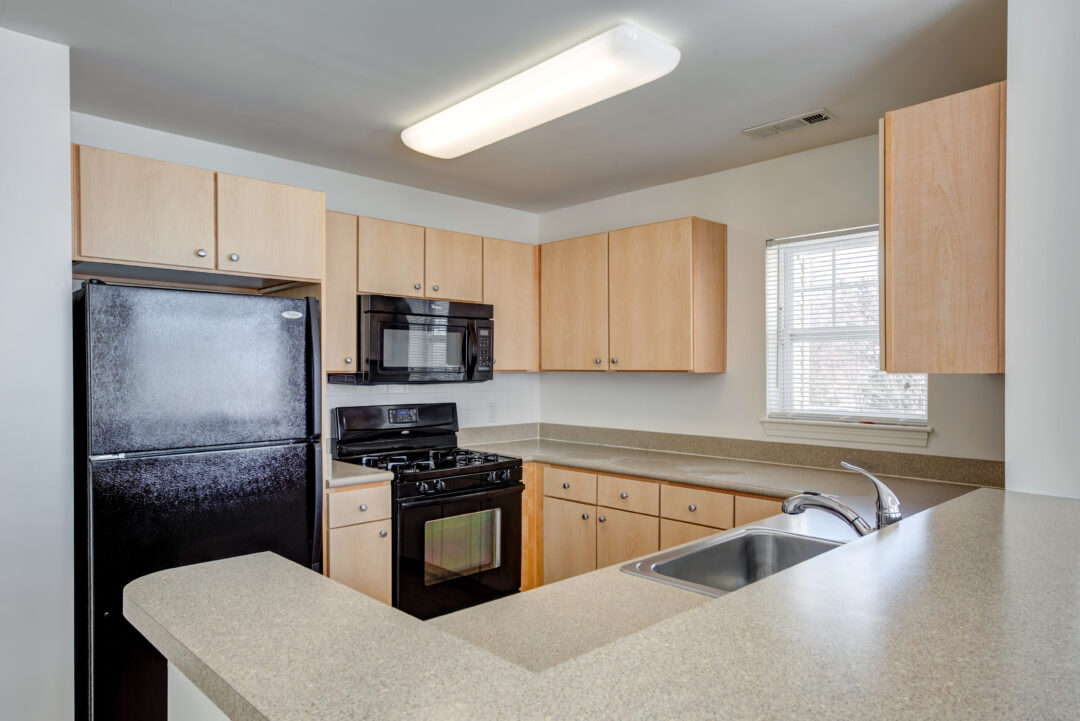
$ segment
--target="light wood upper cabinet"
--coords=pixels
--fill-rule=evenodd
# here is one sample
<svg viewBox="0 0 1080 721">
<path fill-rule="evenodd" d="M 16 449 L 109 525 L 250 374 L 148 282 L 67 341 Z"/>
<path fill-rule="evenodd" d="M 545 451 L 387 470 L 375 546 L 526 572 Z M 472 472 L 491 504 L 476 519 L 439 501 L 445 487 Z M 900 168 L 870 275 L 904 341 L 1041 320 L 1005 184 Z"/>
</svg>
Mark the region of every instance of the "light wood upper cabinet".
<svg viewBox="0 0 1080 721">
<path fill-rule="evenodd" d="M 85 146 L 78 146 L 76 153 L 76 210 L 78 246 L 79 257 L 188 268 L 211 269 L 215 267 L 215 239 L 214 172 Z"/>
<path fill-rule="evenodd" d="M 483 297 L 483 240 L 481 236 L 427 228 L 425 232 L 425 297 L 471 302 L 481 302 Z"/>
<path fill-rule="evenodd" d="M 538 369 L 538 356 L 537 352 L 538 328 L 537 246 L 485 237 L 483 241 L 483 302 L 494 306 L 494 318 L 496 327 L 494 353 L 495 371 L 534 371 Z"/>
<path fill-rule="evenodd" d="M 329 210 L 326 214 L 326 266 L 321 297 L 320 316 L 323 332 L 323 372 L 357 372 L 357 289 L 356 282 L 358 217 Z"/>
<path fill-rule="evenodd" d="M 218 225 L 217 268 L 226 272 L 275 277 L 321 279 L 323 267 L 323 246 L 325 231 L 325 196 L 323 192 L 220 173 L 217 178 Z"/>
<path fill-rule="evenodd" d="M 425 231 L 424 227 L 360 216 L 358 221 L 357 288 L 360 293 L 400 296 L 424 297 L 424 265 Z"/>
<path fill-rule="evenodd" d="M 558 370 L 571 371 L 608 369 L 608 233 L 602 233 L 544 244 L 540 247 L 541 370 Z"/>
<path fill-rule="evenodd" d="M 645 515 L 607 508 L 597 508 L 596 567 L 600 568 L 624 562 L 659 550 L 659 519 L 655 516 Z"/>
<path fill-rule="evenodd" d="M 392 603 L 392 522 L 388 519 L 379 521 L 363 523 L 330 529 L 328 533 L 328 577 L 388 605 Z"/>
<path fill-rule="evenodd" d="M 560 580 L 596 569 L 596 507 L 571 501 L 545 497 L 543 503 L 543 576 L 545 584 Z"/>
<path fill-rule="evenodd" d="M 1004 338 L 1003 315 L 1005 83 L 998 83 L 888 113 L 881 124 L 882 200 L 881 206 L 882 276 L 882 368 L 888 372 L 951 373 L 1004 373 Z"/>
<path fill-rule="evenodd" d="M 726 226 L 698 218 L 683 218 L 613 231 L 609 235 L 609 301 L 611 369 L 633 371 L 681 371 L 716 372 L 725 370 L 726 306 Z"/>
</svg>

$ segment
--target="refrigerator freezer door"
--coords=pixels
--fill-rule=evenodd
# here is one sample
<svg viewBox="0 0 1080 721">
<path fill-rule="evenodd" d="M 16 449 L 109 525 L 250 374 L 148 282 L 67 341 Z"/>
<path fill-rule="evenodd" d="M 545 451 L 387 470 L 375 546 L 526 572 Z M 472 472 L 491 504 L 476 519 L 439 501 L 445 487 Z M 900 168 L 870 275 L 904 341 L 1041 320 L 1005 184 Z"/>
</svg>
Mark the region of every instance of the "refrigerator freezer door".
<svg viewBox="0 0 1080 721">
<path fill-rule="evenodd" d="M 317 436 L 317 357 L 312 346 L 317 340 L 317 324 L 307 300 L 87 283 L 82 307 L 87 358 L 89 456 L 303 439 Z"/>
<path fill-rule="evenodd" d="M 300 444 L 96 461 L 90 462 L 86 513 L 78 536 L 88 544 L 82 559 L 86 589 L 91 601 L 86 629 L 93 676 L 93 719 L 165 721 L 165 660 L 123 619 L 122 588 L 133 579 L 163 569 L 269 550 L 311 568 L 322 550 L 312 541 L 321 534 L 316 491 L 319 444 Z"/>
</svg>

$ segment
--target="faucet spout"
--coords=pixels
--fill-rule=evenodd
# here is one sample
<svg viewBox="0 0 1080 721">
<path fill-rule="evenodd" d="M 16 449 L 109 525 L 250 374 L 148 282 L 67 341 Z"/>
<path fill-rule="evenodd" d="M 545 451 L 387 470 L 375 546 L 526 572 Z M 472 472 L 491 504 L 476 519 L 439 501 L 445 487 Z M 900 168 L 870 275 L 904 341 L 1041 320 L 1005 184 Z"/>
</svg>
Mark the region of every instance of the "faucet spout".
<svg viewBox="0 0 1080 721">
<path fill-rule="evenodd" d="M 860 536 L 865 536 L 875 530 L 850 507 L 836 499 L 817 492 L 807 491 L 787 499 L 782 504 L 782 512 L 793 515 L 800 514 L 809 508 L 813 508 L 828 512 L 848 522 Z"/>
<path fill-rule="evenodd" d="M 845 461 L 841 461 L 841 467 L 860 473 L 874 484 L 877 492 L 876 513 L 877 524 L 879 528 L 895 523 L 902 519 L 899 500 L 893 491 L 884 483 L 861 467 L 856 466 Z"/>
</svg>

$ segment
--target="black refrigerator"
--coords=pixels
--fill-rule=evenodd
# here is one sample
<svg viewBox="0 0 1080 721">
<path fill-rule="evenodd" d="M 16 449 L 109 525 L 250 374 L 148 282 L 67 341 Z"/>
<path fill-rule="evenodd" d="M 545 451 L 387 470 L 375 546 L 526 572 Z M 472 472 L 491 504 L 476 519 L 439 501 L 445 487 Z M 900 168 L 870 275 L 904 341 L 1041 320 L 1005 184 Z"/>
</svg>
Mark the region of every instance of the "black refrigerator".
<svg viewBox="0 0 1080 721">
<path fill-rule="evenodd" d="M 159 570 L 269 550 L 317 571 L 321 570 L 321 428 L 318 308 L 316 300 L 128 286 L 87 281 L 74 293 L 75 369 L 76 717 L 105 721 L 166 721 L 166 661 L 122 616 L 122 589 L 131 580 Z"/>
</svg>

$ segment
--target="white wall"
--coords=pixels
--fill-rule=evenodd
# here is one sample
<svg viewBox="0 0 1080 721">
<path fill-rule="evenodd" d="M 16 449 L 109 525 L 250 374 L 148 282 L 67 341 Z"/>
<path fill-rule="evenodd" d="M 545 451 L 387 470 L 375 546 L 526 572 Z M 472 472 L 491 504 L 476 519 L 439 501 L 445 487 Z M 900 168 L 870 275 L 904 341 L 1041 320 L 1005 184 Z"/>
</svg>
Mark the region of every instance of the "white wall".
<svg viewBox="0 0 1080 721">
<path fill-rule="evenodd" d="M 878 219 L 877 137 L 871 136 L 735 169 L 650 188 L 542 214 L 538 225 L 541 242 L 694 214 L 728 224 L 728 372 L 716 375 L 577 373 L 544 374 L 541 380 L 541 421 L 548 422 L 767 440 L 758 421 L 765 414 L 764 247 L 765 239 L 876 223 Z M 865 447 L 997 460 L 1003 459 L 1003 376 L 930 376 L 929 417 L 934 430 L 926 449 L 869 445 Z"/>
<path fill-rule="evenodd" d="M 0 316 L 0 402 L 0 480 L 4 490 L 0 506 L 0 545 L 3 561 L 0 600 L 0 695 L 4 717 L 32 721 L 71 718 L 73 713 L 73 557 L 72 360 L 70 272 L 70 182 L 68 48 L 0 28 L 0 235 L 8 305 Z"/>
<path fill-rule="evenodd" d="M 1075 278 L 1080 262 L 1080 232 L 1075 205 L 1080 195 L 1080 140 L 1074 124 L 1080 113 L 1080 87 L 1075 76 L 1080 65 L 1080 44 L 1076 42 L 1080 18 L 1080 4 L 1073 0 L 1030 0 L 1008 3 L 1007 179 L 1006 228 L 1006 487 L 1015 490 L 1080 497 L 1080 474 L 1077 470 L 1077 448 L 1080 437 L 1080 384 L 1077 380 L 1077 364 L 1080 357 L 1080 297 Z"/>
<path fill-rule="evenodd" d="M 324 168 L 79 113 L 71 113 L 72 142 L 153 158 L 325 191 L 327 208 L 332 210 L 524 242 L 537 242 L 537 214 L 450 196 Z M 539 380 L 537 374 L 498 374 L 496 382 L 448 386 L 330 387 L 326 406 L 455 401 L 459 403 L 459 421 L 463 427 L 534 422 L 539 421 Z"/>
</svg>

